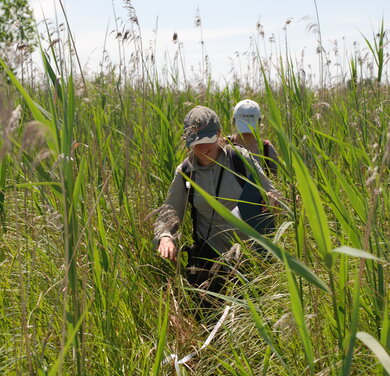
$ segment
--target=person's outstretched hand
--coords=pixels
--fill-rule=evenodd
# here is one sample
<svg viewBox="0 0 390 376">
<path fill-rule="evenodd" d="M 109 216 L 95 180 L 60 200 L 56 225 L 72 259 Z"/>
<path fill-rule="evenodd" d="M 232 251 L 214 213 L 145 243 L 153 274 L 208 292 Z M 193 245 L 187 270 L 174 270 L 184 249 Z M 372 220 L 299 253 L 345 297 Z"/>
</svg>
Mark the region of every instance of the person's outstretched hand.
<svg viewBox="0 0 390 376">
<path fill-rule="evenodd" d="M 158 251 L 163 258 L 168 259 L 175 261 L 176 261 L 176 256 L 177 252 L 176 247 L 173 241 L 170 237 L 162 237 L 160 240 L 159 246 L 158 247 Z"/>
</svg>

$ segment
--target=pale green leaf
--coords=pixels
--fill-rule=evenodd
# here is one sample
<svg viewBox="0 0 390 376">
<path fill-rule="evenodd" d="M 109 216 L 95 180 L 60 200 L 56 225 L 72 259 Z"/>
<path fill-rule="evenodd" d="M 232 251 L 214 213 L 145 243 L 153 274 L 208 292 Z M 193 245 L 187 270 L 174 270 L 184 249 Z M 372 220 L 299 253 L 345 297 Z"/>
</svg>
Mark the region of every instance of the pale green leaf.
<svg viewBox="0 0 390 376">
<path fill-rule="evenodd" d="M 329 252 L 331 247 L 329 226 L 328 225 L 327 219 L 318 190 L 311 177 L 308 169 L 295 148 L 291 148 L 294 169 L 298 183 L 298 187 L 305 207 L 305 212 L 317 243 L 318 247 L 324 257 Z"/>
<path fill-rule="evenodd" d="M 374 337 L 369 334 L 365 332 L 357 332 L 356 337 L 366 345 L 376 356 L 388 374 L 390 374 L 390 356 L 382 346 Z"/>
<path fill-rule="evenodd" d="M 378 261 L 383 261 L 381 260 L 375 256 L 365 251 L 347 246 L 342 246 L 337 248 L 336 248 L 331 251 L 333 253 L 337 253 L 344 254 L 350 256 L 367 259 Z"/>
</svg>

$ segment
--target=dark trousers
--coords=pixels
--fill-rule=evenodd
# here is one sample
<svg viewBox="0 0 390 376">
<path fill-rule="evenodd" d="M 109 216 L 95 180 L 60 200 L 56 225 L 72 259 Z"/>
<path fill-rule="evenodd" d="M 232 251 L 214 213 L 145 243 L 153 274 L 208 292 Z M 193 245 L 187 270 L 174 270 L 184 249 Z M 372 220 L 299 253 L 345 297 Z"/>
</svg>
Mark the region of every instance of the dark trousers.
<svg viewBox="0 0 390 376">
<path fill-rule="evenodd" d="M 206 292 L 221 293 L 228 274 L 225 267 L 218 263 L 219 254 L 205 242 L 202 241 L 194 243 L 194 245 L 188 249 L 188 254 L 189 258 L 186 270 L 186 277 L 189 283 L 192 287 L 201 289 L 205 291 L 204 293 L 197 293 L 195 299 L 204 313 L 221 304 L 221 300 Z M 196 317 L 200 317 L 198 313 Z"/>
</svg>

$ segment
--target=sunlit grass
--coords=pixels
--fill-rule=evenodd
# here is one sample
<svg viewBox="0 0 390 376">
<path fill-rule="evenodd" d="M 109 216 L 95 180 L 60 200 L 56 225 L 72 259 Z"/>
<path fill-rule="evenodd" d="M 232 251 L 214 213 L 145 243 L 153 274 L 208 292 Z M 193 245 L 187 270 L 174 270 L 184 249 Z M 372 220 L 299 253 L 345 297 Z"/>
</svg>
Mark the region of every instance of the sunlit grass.
<svg viewBox="0 0 390 376">
<path fill-rule="evenodd" d="M 183 117 L 196 103 L 214 108 L 221 118 L 225 134 L 231 133 L 231 110 L 237 101 L 248 96 L 258 101 L 265 115 L 263 131 L 277 146 L 280 156 L 280 172 L 275 182 L 290 210 L 278 216 L 278 227 L 284 230 L 276 242 L 250 234 L 275 255 L 273 264 L 265 263 L 243 244 L 244 264 L 234 275 L 221 299 L 233 307 L 212 343 L 185 365 L 176 365 L 176 373 L 204 375 L 382 374 L 389 366 L 390 337 L 389 314 L 389 256 L 388 249 L 390 208 L 389 185 L 390 143 L 389 85 L 386 81 L 387 36 L 383 23 L 376 40 L 365 39 L 372 54 L 366 61 L 350 58 L 350 82 L 316 89 L 306 84 L 291 62 L 275 61 L 277 76 L 271 75 L 258 55 L 252 88 L 239 80 L 223 88 L 215 86 L 205 70 L 199 85 L 179 82 L 180 73 L 172 74 L 173 81 L 161 79 L 138 45 L 132 66 L 116 71 L 114 66 L 83 82 L 74 65 L 59 57 L 56 41 L 44 55 L 45 68 L 43 81 L 23 84 L 8 70 L 9 85 L 2 81 L 2 100 L 0 154 L 0 371 L 4 374 L 85 374 L 120 375 L 173 374 L 174 362 L 163 362 L 172 353 L 180 359 L 202 345 L 224 307 L 200 323 L 194 319 L 193 293 L 181 275 L 182 264 L 175 265 L 158 258 L 152 240 L 153 211 L 161 205 L 177 164 L 186 156 L 181 137 Z M 377 69 L 371 78 L 360 76 L 364 64 L 374 64 Z M 191 241 L 188 223 L 183 228 L 182 243 Z M 235 225 L 248 233 L 249 229 L 237 220 Z M 166 68 L 174 73 L 179 65 Z M 13 113 L 19 103 L 22 111 Z"/>
</svg>

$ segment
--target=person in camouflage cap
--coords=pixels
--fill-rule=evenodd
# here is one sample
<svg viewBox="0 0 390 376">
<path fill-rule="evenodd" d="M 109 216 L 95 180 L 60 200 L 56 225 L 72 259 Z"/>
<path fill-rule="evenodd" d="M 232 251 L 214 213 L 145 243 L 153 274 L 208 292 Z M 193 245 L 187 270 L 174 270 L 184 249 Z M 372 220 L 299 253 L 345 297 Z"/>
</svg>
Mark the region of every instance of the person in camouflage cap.
<svg viewBox="0 0 390 376">
<path fill-rule="evenodd" d="M 234 242 L 236 231 L 224 218 L 214 211 L 202 195 L 192 189 L 191 198 L 191 185 L 183 176 L 183 171 L 202 188 L 230 210 L 235 208 L 243 190 L 234 173 L 235 167 L 232 160 L 233 147 L 226 142 L 221 135 L 221 127 L 219 119 L 216 113 L 208 107 L 198 106 L 188 112 L 184 120 L 184 135 L 186 146 L 190 149 L 189 156 L 177 168 L 172 182 L 169 188 L 166 200 L 160 211 L 154 227 L 155 242 L 160 256 L 166 259 L 176 261 L 178 249 L 177 245 L 179 228 L 189 201 L 192 207 L 194 245 L 189 248 L 189 260 L 187 270 L 187 277 L 192 286 L 203 287 L 207 281 L 213 262 L 204 260 L 214 260 L 229 250 Z M 259 164 L 245 149 L 237 147 L 238 151 L 255 170 L 263 189 L 267 192 L 276 192 L 271 182 L 265 175 Z M 215 286 L 210 289 L 217 292 L 222 287 L 220 283 Z M 249 171 L 245 170 L 245 174 L 249 177 Z M 199 273 L 195 270 L 207 271 Z M 239 234 L 244 239 L 245 235 Z"/>
</svg>

